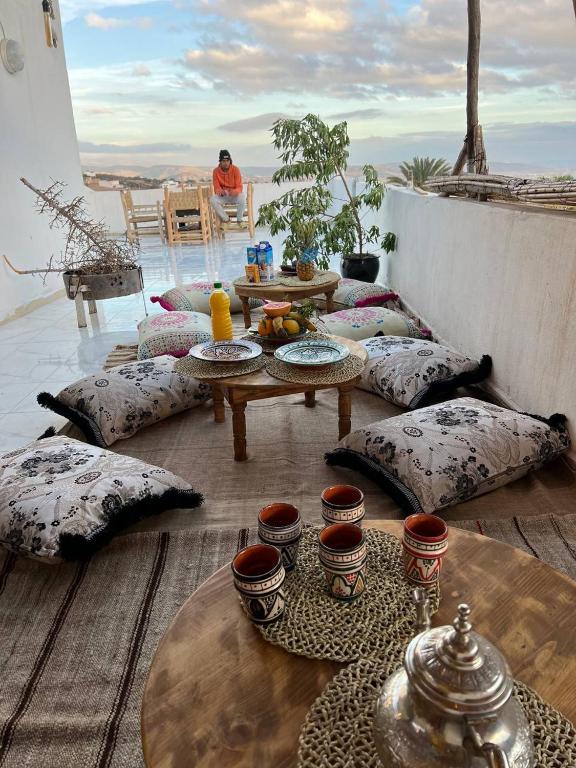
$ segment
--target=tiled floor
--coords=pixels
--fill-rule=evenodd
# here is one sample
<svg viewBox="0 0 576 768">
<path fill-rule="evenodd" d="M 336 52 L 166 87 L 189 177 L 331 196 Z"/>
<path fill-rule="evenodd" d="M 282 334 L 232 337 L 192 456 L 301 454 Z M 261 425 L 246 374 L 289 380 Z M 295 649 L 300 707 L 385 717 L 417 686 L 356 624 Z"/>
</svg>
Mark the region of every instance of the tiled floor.
<svg viewBox="0 0 576 768">
<path fill-rule="evenodd" d="M 142 295 L 135 295 L 98 302 L 98 315 L 88 317 L 88 328 L 77 328 L 74 302 L 64 298 L 56 300 L 16 320 L 0 325 L 0 452 L 18 448 L 36 438 L 49 426 L 61 427 L 64 419 L 38 406 L 36 396 L 41 390 L 57 394 L 63 387 L 82 377 L 99 370 L 114 345 L 137 342 L 136 325 L 144 315 Z M 243 273 L 248 240 L 229 234 L 226 241 L 215 241 L 207 247 L 191 246 L 166 247 L 153 238 L 143 238 L 140 259 L 144 276 L 146 301 L 149 313 L 161 312 L 159 305 L 148 302 L 150 295 L 159 294 L 178 283 L 187 283 L 197 279 L 232 279 Z M 281 253 L 280 244 L 262 232 L 255 239 L 271 239 L 275 254 Z M 339 269 L 335 261 L 332 268 Z"/>
</svg>

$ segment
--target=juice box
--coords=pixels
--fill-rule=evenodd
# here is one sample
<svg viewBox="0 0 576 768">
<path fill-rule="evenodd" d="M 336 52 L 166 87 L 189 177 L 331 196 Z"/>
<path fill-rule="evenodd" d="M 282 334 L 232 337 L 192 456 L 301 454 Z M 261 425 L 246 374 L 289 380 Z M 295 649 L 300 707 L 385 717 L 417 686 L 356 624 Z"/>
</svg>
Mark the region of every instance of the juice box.
<svg viewBox="0 0 576 768">
<path fill-rule="evenodd" d="M 246 264 L 245 269 L 246 277 L 250 283 L 256 283 L 260 282 L 260 273 L 258 264 Z"/>
<path fill-rule="evenodd" d="M 265 241 L 261 241 L 258 246 L 257 255 L 261 281 L 272 280 L 274 276 L 273 257 L 273 249 L 269 242 Z"/>
<path fill-rule="evenodd" d="M 258 264 L 258 250 L 257 246 L 249 246 L 247 249 L 247 263 L 250 265 L 254 264 Z"/>
</svg>

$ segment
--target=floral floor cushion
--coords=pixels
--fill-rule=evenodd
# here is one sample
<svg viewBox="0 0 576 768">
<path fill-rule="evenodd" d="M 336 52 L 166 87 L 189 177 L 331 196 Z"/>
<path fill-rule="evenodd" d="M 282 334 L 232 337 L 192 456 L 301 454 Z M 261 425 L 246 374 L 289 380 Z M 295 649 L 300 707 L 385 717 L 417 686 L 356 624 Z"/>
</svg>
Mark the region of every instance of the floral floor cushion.
<svg viewBox="0 0 576 768">
<path fill-rule="evenodd" d="M 365 348 L 369 357 L 358 386 L 402 407 L 412 409 L 421 407 L 435 397 L 452 392 L 459 387 L 481 382 L 490 374 L 492 363 L 490 356 L 486 355 L 478 361 L 459 354 L 448 348 L 428 340 L 388 336 L 383 336 L 364 340 L 360 342 Z"/>
<path fill-rule="evenodd" d="M 191 377 L 174 372 L 174 358 L 167 354 L 150 360 L 130 362 L 80 380 L 66 387 L 55 397 L 47 392 L 40 393 L 37 399 L 39 404 L 67 418 L 81 429 L 91 443 L 105 447 L 111 445 L 118 440 L 129 438 L 140 429 L 175 414 L 203 403 L 212 395 L 210 386 Z"/>
<path fill-rule="evenodd" d="M 333 296 L 334 304 L 339 308 L 353 308 L 351 307 L 374 305 L 383 306 L 395 310 L 399 308 L 399 298 L 398 294 L 392 291 L 387 287 L 378 283 L 370 283 L 349 278 L 341 278 L 338 287 Z M 325 300 L 323 296 L 314 297 L 314 301 L 320 306 L 325 307 Z"/>
<path fill-rule="evenodd" d="M 569 448 L 570 440 L 564 416 L 557 414 L 547 419 L 520 413 L 472 398 L 464 397 L 403 414 L 371 424 L 353 432 L 340 441 L 338 448 L 325 456 L 328 464 L 355 469 L 378 483 L 408 512 L 434 512 L 496 489 L 540 467 Z"/>
<path fill-rule="evenodd" d="M 379 335 L 390 336 L 400 336 L 416 338 L 423 338 L 429 336 L 429 331 L 419 328 L 410 318 L 393 310 L 381 307 L 365 307 L 348 309 L 321 316 L 316 324 L 319 331 L 359 341 Z"/>
<path fill-rule="evenodd" d="M 57 436 L 36 441 L 25 447 L 0 456 L 0 544 L 14 552 L 55 561 L 61 559 L 81 559 L 88 556 L 105 543 L 118 531 L 147 516 L 174 508 L 192 508 L 202 504 L 202 496 L 193 490 L 184 480 L 165 470 L 136 459 L 111 452 L 67 437 Z"/>
<path fill-rule="evenodd" d="M 214 288 L 214 282 L 197 281 L 186 285 L 177 286 L 167 291 L 160 296 L 150 296 L 150 302 L 159 303 L 166 311 L 189 311 L 210 314 L 209 298 Z M 228 281 L 222 281 L 222 288 L 230 296 L 230 313 L 238 313 L 242 311 L 242 305 L 240 300 L 236 295 L 232 283 Z M 254 309 L 262 305 L 262 301 L 258 299 L 249 299 L 250 308 Z"/>
<path fill-rule="evenodd" d="M 211 318 L 204 313 L 183 311 L 165 313 L 148 316 L 138 324 L 139 337 L 138 356 L 139 361 L 162 355 L 185 356 L 194 345 L 211 340 Z"/>
</svg>

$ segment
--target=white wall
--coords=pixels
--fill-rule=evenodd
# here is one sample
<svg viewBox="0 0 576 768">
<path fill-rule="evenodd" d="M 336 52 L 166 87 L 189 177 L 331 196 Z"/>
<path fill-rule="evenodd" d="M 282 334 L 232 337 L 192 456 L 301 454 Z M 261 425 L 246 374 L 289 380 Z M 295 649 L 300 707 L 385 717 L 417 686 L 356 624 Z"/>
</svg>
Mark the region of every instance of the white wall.
<svg viewBox="0 0 576 768">
<path fill-rule="evenodd" d="M 463 199 L 423 196 L 396 188 L 389 188 L 383 210 L 384 226 L 398 235 L 398 249 L 389 257 L 388 276 L 390 285 L 397 290 L 408 305 L 433 329 L 435 336 L 471 356 L 492 355 L 493 371 L 490 383 L 496 393 L 512 406 L 522 410 L 547 416 L 554 412 L 564 413 L 569 417 L 572 434 L 576 441 L 576 216 L 567 213 L 502 204 L 484 203 Z"/>
<path fill-rule="evenodd" d="M 69 184 L 66 194 L 71 197 L 84 192 L 59 20 L 58 3 L 53 0 L 59 45 L 57 49 L 47 47 L 44 34 L 43 17 L 40 0 L 1 0 L 0 5 L 0 18 L 7 37 L 19 41 L 24 50 L 25 64 L 23 71 L 10 75 L 0 62 L 0 254 L 5 254 L 19 269 L 43 268 L 52 253 L 59 254 L 62 244 L 61 235 L 50 230 L 48 217 L 38 215 L 34 209 L 34 195 L 18 179 L 23 176 L 37 186 L 48 185 L 53 178 Z M 62 289 L 61 276 L 52 276 L 44 283 L 39 276 L 19 276 L 10 271 L 2 259 L 0 265 L 0 320 L 10 316 L 20 307 Z"/>
</svg>

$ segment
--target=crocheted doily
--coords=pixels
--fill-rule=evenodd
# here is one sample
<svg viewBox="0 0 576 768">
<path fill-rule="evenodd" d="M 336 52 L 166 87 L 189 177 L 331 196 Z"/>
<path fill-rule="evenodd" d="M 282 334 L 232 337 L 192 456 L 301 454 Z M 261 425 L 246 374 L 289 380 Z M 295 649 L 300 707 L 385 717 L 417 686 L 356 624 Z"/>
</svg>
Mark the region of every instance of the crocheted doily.
<svg viewBox="0 0 576 768">
<path fill-rule="evenodd" d="M 174 370 L 179 373 L 201 379 L 214 379 L 245 375 L 256 371 L 264 367 L 266 363 L 266 358 L 263 353 L 257 357 L 246 361 L 231 363 L 222 363 L 200 360 L 190 356 L 185 357 L 177 360 L 174 366 Z"/>
<path fill-rule="evenodd" d="M 266 362 L 267 372 L 273 377 L 296 384 L 335 384 L 347 382 L 360 375 L 366 364 L 356 355 L 350 354 L 345 360 L 320 368 L 309 368 L 285 363 L 274 357 L 267 357 Z"/>
<path fill-rule="evenodd" d="M 285 611 L 281 620 L 258 627 L 265 639 L 293 653 L 304 656 L 341 662 L 376 656 L 386 658 L 391 646 L 401 654 L 405 646 L 415 634 L 416 612 L 412 597 L 414 587 L 405 578 L 400 541 L 392 535 L 372 529 L 365 529 L 368 554 L 365 589 L 361 596 L 352 602 L 339 601 L 328 593 L 323 570 L 318 558 L 318 537 L 321 527 L 306 527 L 303 531 L 295 570 L 288 574 L 283 587 L 286 599 Z M 438 588 L 429 590 L 432 614 L 437 610 L 440 595 Z"/>
<path fill-rule="evenodd" d="M 298 768 L 316 768 L 321 765 L 335 768 L 383 768 L 374 747 L 373 730 L 374 707 L 386 678 L 402 665 L 403 649 L 392 645 L 384 659 L 378 661 L 362 659 L 338 673 L 326 687 L 309 710 L 299 737 Z M 516 680 L 513 693 L 523 709 L 528 719 L 534 743 L 537 768 L 569 768 L 576 765 L 576 730 L 573 724 L 540 698 L 536 692 Z"/>
</svg>

